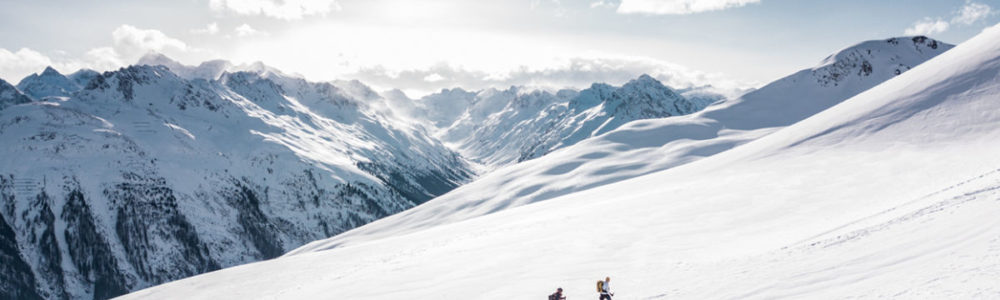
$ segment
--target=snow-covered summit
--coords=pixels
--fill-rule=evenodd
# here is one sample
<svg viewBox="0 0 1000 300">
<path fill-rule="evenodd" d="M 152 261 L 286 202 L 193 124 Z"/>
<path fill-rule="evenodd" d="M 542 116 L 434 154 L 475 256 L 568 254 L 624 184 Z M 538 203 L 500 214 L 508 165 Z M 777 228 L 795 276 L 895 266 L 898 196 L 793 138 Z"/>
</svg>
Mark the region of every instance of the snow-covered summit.
<svg viewBox="0 0 1000 300">
<path fill-rule="evenodd" d="M 870 76 L 875 71 L 874 66 L 879 65 L 884 67 L 889 66 L 899 67 L 878 70 L 883 73 L 888 72 L 898 75 L 912 67 L 911 64 L 916 61 L 920 61 L 926 55 L 931 55 L 949 50 L 955 46 L 923 36 L 914 36 L 910 37 L 898 37 L 885 40 L 875 40 L 863 42 L 843 49 L 825 59 L 813 69 L 823 80 L 823 84 L 835 84 L 844 77 L 851 74 L 858 76 Z M 887 56 L 879 53 L 893 53 Z M 910 51 L 898 51 L 903 48 Z"/>
<path fill-rule="evenodd" d="M 68 78 L 51 67 L 46 67 L 43 72 L 30 75 L 21 80 L 16 87 L 26 94 L 35 99 L 42 99 L 48 97 L 65 97 L 69 96 L 74 92 L 80 90 L 81 86 Z"/>
<path fill-rule="evenodd" d="M 161 65 L 166 67 L 179 76 L 186 79 L 193 79 L 200 78 L 208 80 L 212 80 L 217 79 L 225 72 L 233 69 L 233 64 L 224 60 L 212 60 L 203 62 L 197 66 L 188 66 L 174 60 L 160 53 L 150 52 L 140 58 L 135 65 L 148 65 L 152 66 Z"/>
<path fill-rule="evenodd" d="M 718 108 L 705 112 L 704 117 L 719 120 L 726 120 L 725 128 L 749 130 L 767 127 L 786 126 L 819 112 L 863 91 L 869 89 L 953 48 L 955 46 L 923 37 L 901 37 L 884 40 L 866 41 L 839 51 L 825 59 L 816 67 L 805 69 L 771 83 L 736 99 L 720 104 Z"/>
<path fill-rule="evenodd" d="M 243 72 L 249 72 L 262 74 L 267 73 L 278 74 L 282 76 L 297 77 L 303 77 L 284 73 L 278 69 L 267 65 L 259 61 L 251 63 L 239 64 L 235 64 L 229 61 L 217 59 L 202 62 L 196 66 L 192 65 L 186 65 L 158 52 L 149 52 L 138 60 L 135 65 L 165 66 L 179 77 L 190 80 L 195 79 L 216 80 L 223 76 L 224 73 Z"/>
<path fill-rule="evenodd" d="M 599 105 L 604 105 L 601 109 L 604 113 L 614 118 L 634 120 L 684 115 L 696 111 L 700 108 L 654 78 L 645 73 L 637 78 L 630 81 L 618 88 L 603 84 L 594 84 L 588 89 L 583 90 L 575 97 L 569 101 L 569 109 L 580 112 Z M 614 128 L 604 127 L 593 134 L 598 135 Z"/>
</svg>

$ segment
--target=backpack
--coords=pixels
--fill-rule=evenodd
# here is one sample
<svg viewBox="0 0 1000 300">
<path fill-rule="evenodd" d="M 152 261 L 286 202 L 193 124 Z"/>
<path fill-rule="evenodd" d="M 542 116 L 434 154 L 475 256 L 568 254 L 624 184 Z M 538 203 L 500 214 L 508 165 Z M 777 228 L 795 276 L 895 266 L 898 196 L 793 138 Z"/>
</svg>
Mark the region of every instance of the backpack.
<svg viewBox="0 0 1000 300">
<path fill-rule="evenodd" d="M 560 300 L 558 294 L 559 293 L 555 293 L 551 295 L 547 298 L 550 300 Z"/>
<path fill-rule="evenodd" d="M 597 283 L 597 291 L 598 293 L 602 293 L 603 291 L 604 282 L 599 280 Z"/>
</svg>

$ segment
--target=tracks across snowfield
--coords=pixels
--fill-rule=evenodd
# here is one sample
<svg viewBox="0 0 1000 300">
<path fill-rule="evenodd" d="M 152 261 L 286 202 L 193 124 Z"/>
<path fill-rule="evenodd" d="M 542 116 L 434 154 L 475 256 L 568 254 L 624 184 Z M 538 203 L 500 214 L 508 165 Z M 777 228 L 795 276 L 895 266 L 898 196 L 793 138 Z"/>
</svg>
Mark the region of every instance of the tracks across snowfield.
<svg viewBox="0 0 1000 300">
<path fill-rule="evenodd" d="M 692 298 L 770 299 L 777 298 L 846 298 L 857 299 L 902 298 L 975 299 L 1000 297 L 1000 286 L 995 285 L 995 278 L 1000 278 L 1000 217 L 1000 171 L 994 171 L 899 206 L 839 227 L 777 251 L 742 259 L 715 263 L 688 265 L 672 270 L 673 275 L 662 279 L 666 286 L 673 287 L 647 299 Z M 727 283 L 725 288 L 716 291 L 706 290 L 722 280 Z M 699 284 L 704 279 L 709 284 Z"/>
</svg>

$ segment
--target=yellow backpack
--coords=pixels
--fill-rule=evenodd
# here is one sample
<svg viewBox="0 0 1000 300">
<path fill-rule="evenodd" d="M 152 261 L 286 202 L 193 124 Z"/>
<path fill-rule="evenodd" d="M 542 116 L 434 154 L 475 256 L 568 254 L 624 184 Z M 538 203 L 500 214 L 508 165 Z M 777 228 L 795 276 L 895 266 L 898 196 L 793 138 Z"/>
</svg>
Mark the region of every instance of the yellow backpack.
<svg viewBox="0 0 1000 300">
<path fill-rule="evenodd" d="M 604 282 L 600 280 L 597 283 L 597 291 L 598 293 L 602 293 L 603 292 L 603 288 Z"/>
</svg>

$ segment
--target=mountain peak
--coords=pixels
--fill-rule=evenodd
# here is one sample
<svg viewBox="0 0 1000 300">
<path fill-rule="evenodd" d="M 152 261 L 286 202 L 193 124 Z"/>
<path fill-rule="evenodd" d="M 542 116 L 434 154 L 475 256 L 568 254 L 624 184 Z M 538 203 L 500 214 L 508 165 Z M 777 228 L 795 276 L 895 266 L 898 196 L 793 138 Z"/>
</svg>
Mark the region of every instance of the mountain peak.
<svg viewBox="0 0 1000 300">
<path fill-rule="evenodd" d="M 43 71 L 41 74 L 41 76 L 48 76 L 57 75 L 62 76 L 62 74 L 50 66 L 47 66 Z"/>
<path fill-rule="evenodd" d="M 940 46 L 945 46 L 950 49 L 953 45 L 943 43 L 923 35 L 917 35 L 919 36 L 890 38 L 886 42 L 893 45 L 898 45 L 902 41 L 909 39 L 915 45 L 920 45 L 928 47 L 932 49 L 936 49 Z"/>
<path fill-rule="evenodd" d="M 647 87 L 655 87 L 657 88 L 662 87 L 666 87 L 660 81 L 651 76 L 647 74 L 643 74 L 635 79 L 629 81 L 629 82 L 622 86 L 624 88 Z"/>
<path fill-rule="evenodd" d="M 653 77 L 647 74 L 642 74 L 636 79 L 635 80 L 635 81 L 642 82 L 655 82 L 659 83 L 661 81 L 659 81 Z"/>
<path fill-rule="evenodd" d="M 37 99 L 42 99 L 46 97 L 63 97 L 68 96 L 74 92 L 80 90 L 80 86 L 72 81 L 62 74 L 50 66 L 48 66 L 40 73 L 33 74 L 26 77 L 17 84 L 17 88 L 27 95 Z"/>
<path fill-rule="evenodd" d="M 913 36 L 909 37 L 896 37 L 883 40 L 871 40 L 862 42 L 842 49 L 829 56 L 821 62 L 818 68 L 844 61 L 855 60 L 860 57 L 875 58 L 882 56 L 902 56 L 901 58 L 916 56 L 935 56 L 954 47 L 954 45 L 945 43 L 923 36 Z M 921 62 L 927 59 L 920 59 Z"/>
<path fill-rule="evenodd" d="M 135 63 L 138 65 L 163 65 L 169 67 L 176 65 L 180 65 L 180 63 L 159 52 L 150 51 L 146 54 L 139 58 L 139 60 Z"/>
<path fill-rule="evenodd" d="M 874 40 L 862 42 L 843 49 L 829 56 L 810 71 L 819 84 L 826 87 L 834 87 L 844 84 L 858 84 L 867 86 L 872 84 L 862 82 L 881 82 L 909 70 L 917 65 L 954 47 L 954 45 L 944 43 L 923 36 L 899 37 L 882 40 Z M 871 80 L 865 79 L 875 76 L 879 80 Z"/>
</svg>

